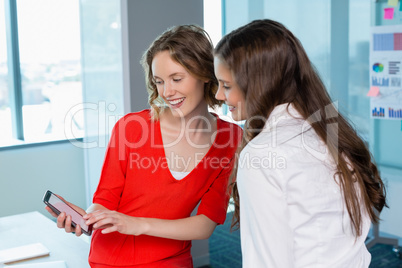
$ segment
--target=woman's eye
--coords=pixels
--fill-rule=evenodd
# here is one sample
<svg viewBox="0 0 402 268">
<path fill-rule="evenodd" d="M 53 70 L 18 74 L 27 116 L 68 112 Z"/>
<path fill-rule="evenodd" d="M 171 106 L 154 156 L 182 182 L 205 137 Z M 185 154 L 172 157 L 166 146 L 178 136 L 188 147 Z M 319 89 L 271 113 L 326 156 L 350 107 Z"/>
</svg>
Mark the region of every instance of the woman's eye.
<svg viewBox="0 0 402 268">
<path fill-rule="evenodd" d="M 229 90 L 230 88 L 230 86 L 224 85 L 223 84 L 223 88 L 226 90 Z"/>
<path fill-rule="evenodd" d="M 181 81 L 181 78 L 173 78 L 174 83 L 175 82 L 177 82 Z"/>
<path fill-rule="evenodd" d="M 155 80 L 154 83 L 158 85 L 163 83 L 163 82 L 159 80 Z"/>
</svg>

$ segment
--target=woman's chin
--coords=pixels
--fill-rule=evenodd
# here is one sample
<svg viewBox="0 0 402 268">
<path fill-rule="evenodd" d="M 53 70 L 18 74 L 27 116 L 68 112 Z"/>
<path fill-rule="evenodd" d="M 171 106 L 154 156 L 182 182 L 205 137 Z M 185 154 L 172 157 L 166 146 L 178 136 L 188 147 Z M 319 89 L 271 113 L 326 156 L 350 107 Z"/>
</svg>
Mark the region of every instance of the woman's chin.
<svg viewBox="0 0 402 268">
<path fill-rule="evenodd" d="M 240 114 L 236 112 L 232 112 L 231 115 L 232 119 L 236 121 L 241 121 L 246 120 L 242 118 L 241 114 Z"/>
</svg>

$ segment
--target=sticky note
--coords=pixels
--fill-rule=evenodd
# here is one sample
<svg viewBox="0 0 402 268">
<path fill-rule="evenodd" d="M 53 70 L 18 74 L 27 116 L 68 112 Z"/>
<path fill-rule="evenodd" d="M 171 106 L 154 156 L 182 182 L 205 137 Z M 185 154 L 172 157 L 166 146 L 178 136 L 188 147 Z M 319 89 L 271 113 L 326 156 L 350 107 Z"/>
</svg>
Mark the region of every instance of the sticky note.
<svg viewBox="0 0 402 268">
<path fill-rule="evenodd" d="M 394 15 L 394 8 L 384 8 L 384 19 L 387 19 L 392 20 Z"/>
<path fill-rule="evenodd" d="M 367 96 L 372 97 L 378 96 L 380 94 L 379 87 L 377 87 L 373 86 L 373 88 L 372 86 L 367 94 Z"/>
<path fill-rule="evenodd" d="M 398 4 L 398 0 L 388 0 L 388 5 L 391 6 L 397 6 Z"/>
</svg>

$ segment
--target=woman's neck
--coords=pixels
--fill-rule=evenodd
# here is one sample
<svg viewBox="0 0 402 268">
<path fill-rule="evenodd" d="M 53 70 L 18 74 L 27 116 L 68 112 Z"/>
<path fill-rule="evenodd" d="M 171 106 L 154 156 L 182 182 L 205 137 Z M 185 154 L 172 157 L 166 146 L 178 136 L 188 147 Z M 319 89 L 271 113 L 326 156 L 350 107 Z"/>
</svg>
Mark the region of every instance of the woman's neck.
<svg viewBox="0 0 402 268">
<path fill-rule="evenodd" d="M 204 104 L 204 107 L 200 107 L 189 114 L 180 117 L 174 116 L 171 110 L 167 108 L 163 111 L 160 117 L 161 123 L 165 128 L 177 130 L 177 132 L 181 132 L 184 129 L 187 133 L 187 135 L 193 135 L 202 134 L 209 131 L 216 131 L 216 121 L 215 117 L 208 110 L 208 106 Z"/>
<path fill-rule="evenodd" d="M 162 113 L 160 119 L 165 122 L 162 123 L 168 125 L 179 130 L 184 127 L 187 129 L 196 130 L 214 129 L 214 127 L 210 125 L 215 123 L 215 117 L 208 111 L 208 107 L 206 104 L 196 108 L 190 113 L 184 116 L 174 116 L 170 108 L 166 108 Z"/>
</svg>

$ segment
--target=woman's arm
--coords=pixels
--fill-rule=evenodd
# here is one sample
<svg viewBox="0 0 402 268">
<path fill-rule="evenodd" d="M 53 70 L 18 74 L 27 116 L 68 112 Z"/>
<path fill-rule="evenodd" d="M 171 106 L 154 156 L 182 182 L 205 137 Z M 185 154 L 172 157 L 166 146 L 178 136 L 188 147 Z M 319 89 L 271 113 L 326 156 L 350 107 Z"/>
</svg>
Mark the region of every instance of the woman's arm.
<svg viewBox="0 0 402 268">
<path fill-rule="evenodd" d="M 193 240 L 208 239 L 212 234 L 217 224 L 206 216 L 201 214 L 182 219 L 174 220 L 145 219 L 147 224 L 147 228 L 145 234 L 168 238 L 179 240 Z"/>
<path fill-rule="evenodd" d="M 98 210 L 83 216 L 87 220 L 86 224 L 93 224 L 93 229 L 102 229 L 103 234 L 114 232 L 116 231 L 124 234 L 133 235 L 147 235 L 178 240 L 185 240 L 206 239 L 210 237 L 217 224 L 204 215 L 198 215 L 176 220 L 168 220 L 152 218 L 148 218 L 132 217 L 115 211 L 105 210 Z"/>
</svg>

